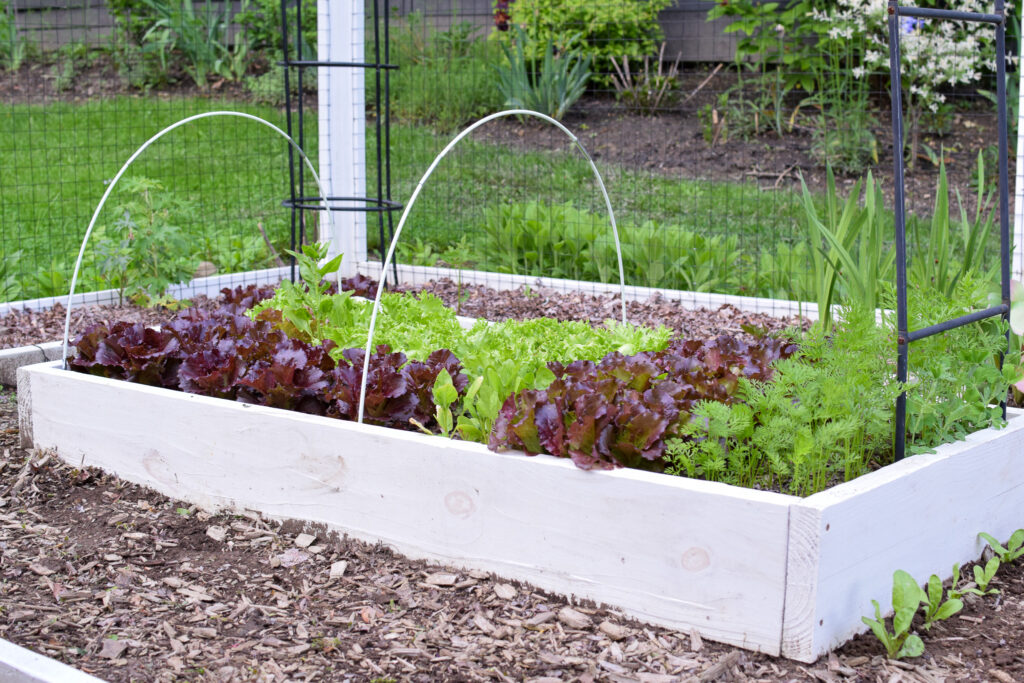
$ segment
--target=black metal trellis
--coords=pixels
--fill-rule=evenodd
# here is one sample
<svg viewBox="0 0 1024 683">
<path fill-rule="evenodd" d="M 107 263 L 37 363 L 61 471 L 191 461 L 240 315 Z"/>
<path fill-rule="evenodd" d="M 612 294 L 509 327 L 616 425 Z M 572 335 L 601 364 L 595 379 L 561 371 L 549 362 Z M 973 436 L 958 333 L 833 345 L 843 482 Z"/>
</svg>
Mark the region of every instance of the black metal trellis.
<svg viewBox="0 0 1024 683">
<path fill-rule="evenodd" d="M 888 9 L 889 51 L 890 55 L 895 197 L 894 204 L 897 259 L 897 341 L 898 345 L 897 380 L 904 384 L 908 378 L 909 346 L 912 342 L 991 317 L 1001 316 L 1008 321 L 1010 306 L 1010 262 L 1007 115 L 1005 42 L 1006 26 L 1005 0 L 996 0 L 994 13 L 988 14 L 929 8 L 901 7 L 897 0 L 889 0 Z M 1001 264 L 1001 304 L 913 331 L 908 330 L 907 307 L 906 218 L 903 143 L 902 87 L 900 65 L 900 17 L 923 18 L 993 24 L 996 31 L 996 59 L 999 171 L 1000 250 Z M 906 426 L 906 392 L 897 398 L 895 428 L 895 460 L 901 460 L 905 454 Z M 1006 406 L 1005 398 L 1000 404 L 1005 418 Z"/>
<path fill-rule="evenodd" d="M 291 210 L 291 250 L 305 242 L 305 222 L 300 218 L 303 210 L 320 211 L 324 208 L 321 202 L 327 201 L 331 211 L 376 213 L 380 240 L 380 257 L 383 262 L 389 242 L 394 233 L 393 212 L 402 210 L 404 205 L 392 199 L 390 149 L 390 70 L 398 69 L 397 65 L 390 64 L 390 41 L 388 21 L 390 0 L 383 0 L 384 29 L 383 34 L 383 56 L 381 51 L 380 10 L 378 0 L 371 0 L 373 7 L 374 57 L 372 62 L 321 61 L 314 59 L 305 59 L 302 53 L 302 0 L 294 0 L 295 15 L 295 57 L 291 57 L 289 50 L 288 0 L 281 0 L 281 43 L 283 59 L 278 64 L 284 67 L 284 84 L 287 133 L 297 140 L 299 146 L 304 150 L 304 98 L 303 75 L 306 68 L 348 68 L 371 69 L 375 72 L 376 85 L 374 93 L 376 172 L 376 196 L 370 197 L 329 196 L 325 198 L 305 193 L 305 169 L 300 160 L 296 167 L 295 150 L 289 145 L 289 163 L 290 197 L 281 203 Z M 290 84 L 289 70 L 296 69 L 297 94 L 294 112 Z M 295 259 L 290 260 L 290 279 L 295 280 Z M 297 118 L 298 134 L 296 139 L 293 133 L 293 115 Z M 393 261 L 395 283 L 397 281 L 397 257 Z M 387 225 L 387 239 L 385 239 L 385 221 Z"/>
</svg>

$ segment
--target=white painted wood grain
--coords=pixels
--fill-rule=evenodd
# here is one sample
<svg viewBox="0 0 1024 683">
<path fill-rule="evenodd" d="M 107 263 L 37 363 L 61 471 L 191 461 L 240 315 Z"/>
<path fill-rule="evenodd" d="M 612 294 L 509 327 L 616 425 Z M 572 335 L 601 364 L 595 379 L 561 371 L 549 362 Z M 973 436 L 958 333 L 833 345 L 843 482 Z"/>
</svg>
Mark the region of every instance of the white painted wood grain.
<svg viewBox="0 0 1024 683">
<path fill-rule="evenodd" d="M 358 68 L 322 68 L 316 70 L 318 89 L 318 121 L 319 172 L 326 192 L 331 197 L 366 197 L 365 71 Z M 318 56 L 321 61 L 360 63 L 364 61 L 365 12 L 363 0 L 336 2 L 317 0 L 317 18 Z M 354 262 L 365 260 L 367 214 L 359 211 L 334 211 L 332 216 L 321 215 L 319 222 L 319 239 L 329 243 L 329 257 L 344 253 L 342 265 L 343 275 L 355 275 Z M 318 193 L 314 183 L 306 178 L 306 195 Z M 340 203 L 347 209 L 362 206 L 364 201 Z M 332 227 L 337 234 L 328 234 Z"/>
<path fill-rule="evenodd" d="M 77 465 L 92 465 L 209 509 L 246 508 L 276 517 L 309 519 L 366 540 L 382 540 L 406 555 L 481 569 L 557 592 L 612 605 L 637 618 L 676 628 L 695 628 L 710 639 L 776 654 L 781 642 L 789 508 L 794 497 L 636 471 L 583 472 L 564 459 L 493 453 L 478 445 L 173 392 L 62 371 L 50 364 L 21 369 L 30 390 L 32 430 L 36 448 L 55 448 L 62 458 Z"/>
<path fill-rule="evenodd" d="M 587 473 L 558 458 L 491 453 L 482 446 L 166 391 L 62 371 L 52 363 L 19 369 L 19 407 L 25 436 L 38 448 L 53 448 L 71 463 L 99 466 L 122 477 L 210 509 L 245 508 L 273 516 L 315 521 L 365 540 L 384 541 L 405 554 L 488 571 L 555 591 L 612 605 L 637 618 L 676 628 L 695 627 L 708 638 L 810 662 L 864 628 L 859 617 L 870 613 L 872 597 L 888 608 L 892 572 L 902 567 L 923 582 L 931 572 L 948 578 L 953 563 L 975 559 L 982 549 L 975 536 L 982 530 L 1004 539 L 1024 523 L 1024 412 L 1012 411 L 1008 428 L 978 432 L 931 455 L 917 456 L 805 499 L 635 471 Z"/>
<path fill-rule="evenodd" d="M 919 455 L 794 503 L 792 508 L 783 654 L 807 661 L 866 629 L 858 617 L 872 614 L 871 599 L 877 599 L 885 611 L 891 608 L 892 572 L 903 568 L 923 584 L 932 572 L 949 579 L 953 563 L 975 560 L 983 548 L 976 535 L 983 530 L 1003 540 L 1024 525 L 1024 412 L 1011 410 L 1008 426 L 1000 430 L 988 429 L 969 435 L 966 440 L 940 447 L 935 454 Z"/>
</svg>

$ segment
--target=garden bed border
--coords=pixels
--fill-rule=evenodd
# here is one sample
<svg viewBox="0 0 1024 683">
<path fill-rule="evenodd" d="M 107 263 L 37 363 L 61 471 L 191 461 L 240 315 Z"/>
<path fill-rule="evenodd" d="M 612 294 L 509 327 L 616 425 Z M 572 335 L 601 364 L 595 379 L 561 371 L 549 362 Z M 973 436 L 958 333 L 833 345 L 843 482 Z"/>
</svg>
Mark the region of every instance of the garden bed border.
<svg viewBox="0 0 1024 683">
<path fill-rule="evenodd" d="M 631 470 L 583 472 L 564 459 L 492 453 L 481 445 L 186 394 L 61 370 L 57 362 L 19 369 L 17 394 L 24 445 L 53 450 L 74 466 L 93 466 L 210 510 L 245 509 L 281 519 L 301 518 L 360 539 L 385 542 L 403 554 L 526 581 L 547 590 L 607 604 L 641 620 L 687 631 L 694 628 L 709 639 L 809 662 L 865 629 L 859 618 L 871 612 L 871 598 L 888 610 L 892 571 L 903 568 L 923 582 L 931 572 L 948 578 L 953 563 L 975 560 L 983 549 L 976 535 L 983 530 L 1003 539 L 1021 524 L 1024 495 L 1024 412 L 1012 410 L 1007 428 L 989 429 L 806 498 Z"/>
</svg>

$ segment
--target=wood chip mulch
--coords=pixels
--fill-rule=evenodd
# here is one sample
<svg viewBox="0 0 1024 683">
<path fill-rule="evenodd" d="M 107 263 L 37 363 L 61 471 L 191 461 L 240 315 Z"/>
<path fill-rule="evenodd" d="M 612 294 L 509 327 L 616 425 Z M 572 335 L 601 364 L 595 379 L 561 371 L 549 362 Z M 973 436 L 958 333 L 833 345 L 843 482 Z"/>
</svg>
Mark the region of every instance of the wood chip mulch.
<svg viewBox="0 0 1024 683">
<path fill-rule="evenodd" d="M 1003 591 L 997 598 L 971 600 L 964 612 L 926 635 L 926 656 L 911 661 L 888 661 L 874 637 L 861 636 L 811 666 L 711 643 L 696 634 L 638 624 L 612 609 L 572 601 L 486 574 L 408 560 L 382 545 L 369 545 L 296 522 L 272 522 L 251 514 L 212 514 L 94 470 L 78 470 L 49 454 L 19 449 L 15 393 L 0 393 L 0 636 L 110 681 L 600 681 L 653 683 L 723 681 L 878 681 L 883 683 L 957 681 L 1024 681 L 1024 562 L 1002 569 L 993 584 Z M 441 281 L 428 288 L 450 304 L 461 301 L 461 314 L 495 319 L 541 316 L 598 321 L 618 315 L 618 298 L 542 290 L 501 292 Z M 744 313 L 731 307 L 692 312 L 662 298 L 628 304 L 630 320 L 665 325 L 696 339 L 726 332 L 742 335 L 745 324 L 779 329 L 797 322 Z M 63 311 L 4 317 L 0 348 L 17 332 L 19 342 L 36 343 L 56 338 L 51 328 L 62 330 Z M 78 324 L 165 313 L 83 306 Z"/>
<path fill-rule="evenodd" d="M 109 681 L 597 681 L 657 683 L 676 681 L 851 681 L 908 682 L 1024 680 L 1024 563 L 1001 570 L 995 582 L 1002 595 L 972 602 L 962 615 L 936 627 L 926 638 L 927 655 L 907 662 L 886 661 L 876 641 L 863 636 L 811 666 L 714 644 L 696 634 L 643 625 L 613 610 L 575 602 L 493 576 L 405 559 L 382 545 L 365 544 L 295 522 L 278 523 L 250 514 L 211 514 L 92 469 L 78 470 L 49 454 L 19 449 L 15 393 L 6 390 L 0 397 L 0 636 Z"/>
<path fill-rule="evenodd" d="M 559 291 L 545 288 L 500 290 L 478 285 L 461 285 L 449 279 L 441 279 L 409 291 L 426 291 L 436 295 L 461 315 L 498 321 L 511 318 L 520 319 L 546 316 L 561 320 L 581 320 L 597 324 L 609 319 L 620 320 L 621 304 L 618 296 Z M 704 308 L 689 309 L 660 295 L 644 301 L 627 303 L 627 318 L 630 322 L 652 326 L 665 325 L 686 338 L 702 339 L 724 334 L 745 335 L 744 325 L 776 332 L 801 323 L 797 318 L 748 313 L 730 305 L 711 310 Z M 58 340 L 63 337 L 66 309 L 59 304 L 52 309 L 40 311 L 12 311 L 0 317 L 0 349 Z M 173 314 L 163 309 L 148 309 L 130 305 L 93 305 L 76 306 L 72 310 L 71 337 L 95 323 L 110 324 L 122 320 L 158 325 Z M 193 300 L 194 304 L 206 307 L 215 305 L 212 300 L 200 295 Z"/>
</svg>

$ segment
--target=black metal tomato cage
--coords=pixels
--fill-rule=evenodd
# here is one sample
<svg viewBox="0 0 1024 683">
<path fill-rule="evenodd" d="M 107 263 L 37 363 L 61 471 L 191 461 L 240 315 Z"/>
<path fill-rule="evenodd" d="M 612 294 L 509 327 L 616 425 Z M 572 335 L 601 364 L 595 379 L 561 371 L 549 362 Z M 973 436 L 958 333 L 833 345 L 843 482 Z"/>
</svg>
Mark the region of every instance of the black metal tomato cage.
<svg viewBox="0 0 1024 683">
<path fill-rule="evenodd" d="M 392 200 L 390 150 L 390 71 L 399 68 L 390 63 L 389 28 L 390 0 L 383 0 L 383 55 L 382 55 L 380 0 L 371 0 L 374 37 L 374 58 L 372 62 L 322 61 L 304 58 L 302 32 L 302 0 L 281 0 L 281 46 L 283 58 L 278 64 L 284 67 L 284 89 L 287 132 L 304 151 L 304 73 L 306 68 L 356 68 L 374 71 L 376 86 L 374 92 L 376 175 L 376 197 L 357 197 L 308 195 L 305 190 L 305 168 L 301 159 L 297 160 L 294 148 L 288 145 L 290 197 L 281 204 L 291 210 L 290 247 L 292 251 L 305 242 L 305 222 L 302 218 L 301 211 L 322 211 L 326 200 L 328 211 L 376 213 L 380 242 L 380 259 L 384 262 L 387 246 L 394 233 L 393 212 L 403 210 L 403 204 Z M 295 56 L 291 56 L 289 49 L 290 32 L 288 17 L 289 5 L 295 8 L 294 42 Z M 297 90 L 294 109 L 290 85 L 290 71 L 296 68 Z M 290 280 L 296 280 L 296 259 L 290 258 Z M 396 257 L 393 261 L 395 283 L 398 278 Z M 298 126 L 297 138 L 293 133 L 293 116 Z M 385 221 L 388 226 L 385 240 Z"/>
<path fill-rule="evenodd" d="M 988 318 L 999 316 L 1008 321 L 1010 306 L 1010 262 L 1007 117 L 1005 44 L 1006 26 L 1005 0 L 996 0 L 994 14 L 977 13 L 931 8 L 903 7 L 895 0 L 888 1 L 889 54 L 890 58 L 895 196 L 894 200 L 897 279 L 896 283 L 897 303 L 898 349 L 897 378 L 902 384 L 908 380 L 909 344 L 918 340 Z M 996 31 L 996 64 L 998 123 L 1001 284 L 1001 304 L 913 331 L 908 330 L 905 186 L 903 148 L 904 141 L 900 60 L 900 17 L 922 18 L 992 24 Z M 906 393 L 902 392 L 897 399 L 895 422 L 895 460 L 901 460 L 905 454 L 906 426 Z M 1005 399 L 1000 403 L 1005 420 L 1006 404 Z"/>
</svg>

